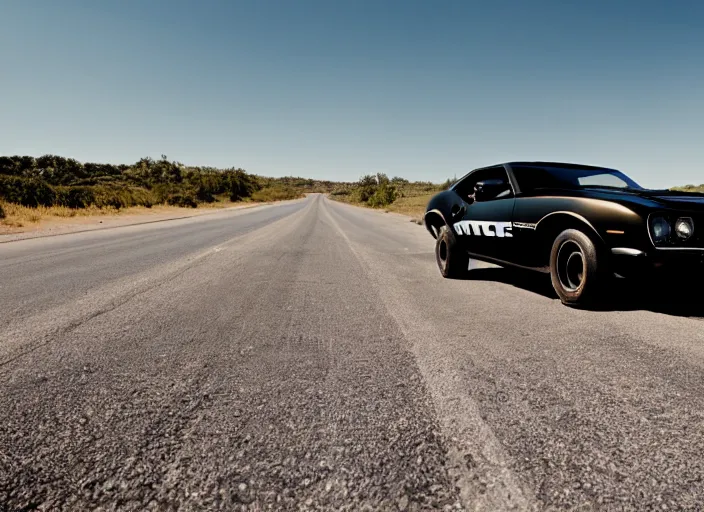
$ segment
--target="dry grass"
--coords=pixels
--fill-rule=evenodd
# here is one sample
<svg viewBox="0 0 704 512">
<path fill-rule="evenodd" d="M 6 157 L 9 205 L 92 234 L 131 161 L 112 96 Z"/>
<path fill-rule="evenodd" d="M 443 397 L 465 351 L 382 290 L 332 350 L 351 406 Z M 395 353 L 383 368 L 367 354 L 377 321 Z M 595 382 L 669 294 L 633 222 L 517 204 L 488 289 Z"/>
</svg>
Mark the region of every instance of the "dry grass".
<svg viewBox="0 0 704 512">
<path fill-rule="evenodd" d="M 5 218 L 0 219 L 0 223 L 12 227 L 22 227 L 28 224 L 38 223 L 43 219 L 51 217 L 60 218 L 65 218 L 74 217 L 80 213 L 85 215 L 96 214 L 92 211 L 101 211 L 97 208 L 80 210 L 56 206 L 50 207 L 40 206 L 36 208 L 32 208 L 16 204 L 3 202 L 2 207 L 5 213 Z"/>
<path fill-rule="evenodd" d="M 421 224 L 425 211 L 425 209 L 429 201 L 437 192 L 410 196 L 399 198 L 389 205 L 380 209 L 386 213 L 393 212 L 409 216 L 417 223 Z M 364 203 L 356 202 L 351 200 L 351 196 L 347 195 L 341 196 L 331 196 L 331 198 L 341 202 L 352 204 L 357 206 L 370 207 Z"/>
<path fill-rule="evenodd" d="M 276 185 L 278 186 L 267 187 L 253 193 L 250 200 L 257 202 L 267 202 L 276 201 L 297 199 L 304 196 L 303 192 L 299 189 L 297 189 L 292 187 Z"/>
<path fill-rule="evenodd" d="M 431 193 L 422 195 L 407 197 L 401 197 L 385 208 L 389 211 L 406 215 L 416 219 L 422 219 L 428 202 L 435 193 Z"/>
<path fill-rule="evenodd" d="M 680 187 L 674 187 L 673 190 L 691 192 L 704 193 L 704 184 L 696 186 L 697 185 L 688 185 Z"/>
<path fill-rule="evenodd" d="M 68 221 L 68 219 L 100 216 L 107 217 L 130 215 L 144 215 L 177 212 L 194 212 L 193 208 L 163 205 L 158 205 L 151 208 L 140 206 L 118 209 L 110 207 L 100 208 L 93 206 L 85 208 L 76 209 L 60 206 L 50 206 L 28 207 L 12 203 L 0 202 L 5 214 L 5 218 L 0 219 L 0 226 L 6 226 L 12 228 L 20 228 L 46 221 L 55 222 Z M 228 200 L 220 200 L 215 202 L 199 204 L 199 209 L 225 208 L 243 203 L 235 203 Z"/>
</svg>

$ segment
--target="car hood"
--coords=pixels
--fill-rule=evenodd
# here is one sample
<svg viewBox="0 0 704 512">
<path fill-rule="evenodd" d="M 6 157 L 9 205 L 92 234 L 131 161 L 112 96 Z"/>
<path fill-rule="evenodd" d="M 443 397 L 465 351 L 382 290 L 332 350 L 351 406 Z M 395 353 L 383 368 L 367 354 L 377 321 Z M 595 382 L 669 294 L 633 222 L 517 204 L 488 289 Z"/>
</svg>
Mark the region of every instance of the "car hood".
<svg viewBox="0 0 704 512">
<path fill-rule="evenodd" d="M 642 190 L 638 191 L 630 191 L 622 194 L 626 196 L 632 194 L 644 199 L 655 202 L 669 209 L 697 211 L 698 212 L 704 212 L 704 194 L 691 193 L 667 190 Z"/>
</svg>

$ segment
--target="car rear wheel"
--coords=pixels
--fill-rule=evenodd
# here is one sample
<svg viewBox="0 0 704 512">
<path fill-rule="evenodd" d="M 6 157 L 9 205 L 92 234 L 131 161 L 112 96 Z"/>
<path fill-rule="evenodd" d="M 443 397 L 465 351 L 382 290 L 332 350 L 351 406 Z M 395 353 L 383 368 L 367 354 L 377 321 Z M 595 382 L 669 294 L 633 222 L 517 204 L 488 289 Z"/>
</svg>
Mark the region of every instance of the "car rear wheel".
<svg viewBox="0 0 704 512">
<path fill-rule="evenodd" d="M 552 246 L 550 261 L 550 273 L 553 287 L 563 303 L 568 305 L 577 306 L 589 305 L 598 295 L 603 281 L 604 271 L 604 262 L 600 260 L 597 248 L 591 238 L 581 231 L 576 229 L 567 229 L 558 235 Z"/>
<path fill-rule="evenodd" d="M 442 226 L 437 237 L 435 251 L 437 264 L 443 277 L 454 279 L 465 277 L 468 273 L 469 261 L 469 256 L 467 252 L 460 247 L 454 234 L 447 226 Z"/>
</svg>

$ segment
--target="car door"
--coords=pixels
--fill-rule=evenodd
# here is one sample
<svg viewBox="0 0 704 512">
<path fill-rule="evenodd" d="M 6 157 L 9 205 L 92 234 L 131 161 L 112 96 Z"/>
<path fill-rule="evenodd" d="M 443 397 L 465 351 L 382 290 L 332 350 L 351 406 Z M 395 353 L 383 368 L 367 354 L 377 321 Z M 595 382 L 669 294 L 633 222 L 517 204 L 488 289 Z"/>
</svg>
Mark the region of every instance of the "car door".
<svg viewBox="0 0 704 512">
<path fill-rule="evenodd" d="M 508 261 L 512 260 L 511 255 L 514 249 L 512 223 L 512 217 L 515 198 L 514 191 L 506 171 L 502 165 L 476 170 L 452 188 L 462 200 L 462 204 L 452 208 L 455 215 L 452 221 L 454 231 L 461 244 L 475 257 Z M 477 193 L 477 184 L 492 182 L 492 189 Z"/>
</svg>

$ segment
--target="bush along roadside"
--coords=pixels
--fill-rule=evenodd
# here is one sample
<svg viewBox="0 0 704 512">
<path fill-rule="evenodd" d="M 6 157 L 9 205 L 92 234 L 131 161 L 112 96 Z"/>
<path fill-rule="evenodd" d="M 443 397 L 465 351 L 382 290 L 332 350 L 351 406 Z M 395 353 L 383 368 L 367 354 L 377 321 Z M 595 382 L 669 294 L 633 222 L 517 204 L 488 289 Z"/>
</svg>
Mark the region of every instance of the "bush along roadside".
<svg viewBox="0 0 704 512">
<path fill-rule="evenodd" d="M 402 199 L 424 197 L 436 193 L 449 187 L 453 183 L 449 180 L 441 184 L 426 182 L 411 182 L 398 176 L 390 179 L 386 174 L 381 173 L 374 175 L 363 175 L 358 182 L 350 185 L 344 184 L 339 186 L 330 192 L 331 198 L 376 208 L 385 208 Z"/>
<path fill-rule="evenodd" d="M 395 201 L 398 195 L 396 186 L 389 179 L 385 174 L 381 173 L 374 175 L 364 175 L 351 191 L 351 200 L 354 202 L 363 203 L 371 207 L 384 207 L 389 205 Z"/>
<path fill-rule="evenodd" d="M 264 202 L 296 199 L 302 197 L 303 195 L 301 191 L 289 186 L 281 185 L 274 185 L 257 191 L 252 194 L 251 199 L 255 201 L 259 201 Z"/>
<path fill-rule="evenodd" d="M 253 175 L 239 168 L 219 169 L 208 167 L 194 167 L 168 160 L 164 154 L 160 160 L 144 158 L 132 165 L 81 163 L 76 160 L 52 155 L 46 155 L 38 158 L 27 156 L 0 156 L 0 200 L 33 208 L 59 206 L 77 209 L 93 207 L 118 209 L 133 206 L 150 207 L 157 204 L 164 204 L 194 208 L 201 204 L 228 199 L 233 202 L 246 200 L 267 201 L 298 198 L 303 196 L 304 191 L 326 191 L 332 189 L 332 182 L 322 182 L 297 178 L 265 178 Z"/>
</svg>

